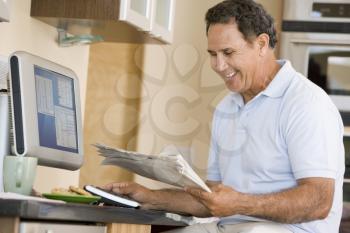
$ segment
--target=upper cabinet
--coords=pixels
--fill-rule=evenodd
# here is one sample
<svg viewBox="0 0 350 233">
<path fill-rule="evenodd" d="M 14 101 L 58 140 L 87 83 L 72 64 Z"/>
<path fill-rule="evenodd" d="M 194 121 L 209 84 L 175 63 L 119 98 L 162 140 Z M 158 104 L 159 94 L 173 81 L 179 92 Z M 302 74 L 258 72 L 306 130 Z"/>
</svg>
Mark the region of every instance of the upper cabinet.
<svg viewBox="0 0 350 233">
<path fill-rule="evenodd" d="M 10 0 L 0 0 L 0 22 L 8 22 L 10 17 Z"/>
<path fill-rule="evenodd" d="M 173 26 L 175 7 L 175 0 L 121 0 L 120 3 L 119 19 L 128 23 L 143 31 L 149 32 L 150 36 L 167 43 L 171 43 L 173 38 Z"/>
<path fill-rule="evenodd" d="M 120 2 L 119 19 L 124 21 L 144 31 L 150 31 L 151 27 L 152 1 L 150 0 L 121 0 Z"/>
<path fill-rule="evenodd" d="M 153 12 L 151 22 L 151 33 L 157 38 L 165 42 L 171 43 L 173 38 L 173 32 L 175 5 L 175 0 L 153 0 Z"/>
<path fill-rule="evenodd" d="M 31 11 L 31 16 L 43 21 L 58 28 L 66 30 L 69 33 L 75 35 L 84 35 L 89 34 L 102 36 L 105 41 L 111 41 L 137 43 L 171 43 L 173 38 L 173 26 L 175 10 L 175 0 L 80 0 L 32 0 Z"/>
</svg>

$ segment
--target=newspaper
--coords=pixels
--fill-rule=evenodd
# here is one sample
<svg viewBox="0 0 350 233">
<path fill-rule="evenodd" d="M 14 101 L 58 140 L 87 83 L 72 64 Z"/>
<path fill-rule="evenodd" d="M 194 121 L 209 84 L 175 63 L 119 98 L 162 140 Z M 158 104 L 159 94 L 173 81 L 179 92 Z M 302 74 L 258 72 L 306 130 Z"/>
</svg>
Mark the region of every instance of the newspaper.
<svg viewBox="0 0 350 233">
<path fill-rule="evenodd" d="M 102 162 L 103 165 L 113 165 L 121 167 L 142 176 L 159 181 L 179 187 L 183 187 L 187 186 L 194 187 L 198 187 L 208 192 L 212 192 L 205 183 L 194 171 L 182 156 L 181 154 L 170 154 L 148 155 L 139 153 L 110 147 L 100 144 L 93 145 L 98 148 L 99 154 L 105 158 Z"/>
</svg>

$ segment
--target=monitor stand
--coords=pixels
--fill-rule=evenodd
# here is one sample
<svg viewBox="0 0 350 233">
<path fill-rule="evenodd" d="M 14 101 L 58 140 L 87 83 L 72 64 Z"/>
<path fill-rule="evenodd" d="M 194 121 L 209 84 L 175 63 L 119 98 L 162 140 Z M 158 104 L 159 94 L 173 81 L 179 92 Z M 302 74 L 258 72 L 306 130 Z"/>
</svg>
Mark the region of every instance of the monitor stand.
<svg viewBox="0 0 350 233">
<path fill-rule="evenodd" d="M 5 91 L 0 91 L 0 192 L 3 192 L 3 164 L 4 156 L 9 154 L 10 153 L 9 130 L 9 110 L 8 97 L 8 93 Z"/>
</svg>

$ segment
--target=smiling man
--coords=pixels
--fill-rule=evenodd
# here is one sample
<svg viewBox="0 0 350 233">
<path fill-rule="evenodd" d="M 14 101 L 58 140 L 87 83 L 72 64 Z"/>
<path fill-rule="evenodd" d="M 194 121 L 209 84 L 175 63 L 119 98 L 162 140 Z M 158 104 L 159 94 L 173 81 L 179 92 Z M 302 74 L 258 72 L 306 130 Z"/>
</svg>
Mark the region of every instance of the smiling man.
<svg viewBox="0 0 350 233">
<path fill-rule="evenodd" d="M 202 190 L 189 187 L 184 190 L 150 190 L 135 183 L 112 183 L 104 187 L 117 193 L 125 194 L 142 203 L 142 207 L 148 209 L 158 209 L 201 216 L 213 216 L 220 217 L 219 221 L 208 224 L 200 224 L 173 231 L 176 232 L 198 232 L 291 233 L 334 233 L 338 232 L 342 210 L 342 188 L 344 168 L 343 125 L 338 111 L 325 92 L 293 69 L 289 61 L 275 59 L 274 48 L 277 42 L 272 17 L 265 12 L 262 6 L 251 0 L 226 0 L 209 9 L 206 15 L 208 47 L 212 67 L 222 78 L 230 92 L 218 105 L 214 114 L 207 180 L 213 192 L 209 193 Z"/>
</svg>

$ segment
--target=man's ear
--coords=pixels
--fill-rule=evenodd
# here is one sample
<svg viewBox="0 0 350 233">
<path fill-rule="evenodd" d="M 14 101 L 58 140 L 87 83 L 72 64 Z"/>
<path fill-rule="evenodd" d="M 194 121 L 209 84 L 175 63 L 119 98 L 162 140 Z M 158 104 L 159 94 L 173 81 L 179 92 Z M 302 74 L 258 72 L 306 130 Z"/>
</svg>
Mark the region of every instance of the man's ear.
<svg viewBox="0 0 350 233">
<path fill-rule="evenodd" d="M 259 47 L 259 55 L 261 56 L 265 56 L 269 48 L 269 39 L 270 39 L 268 35 L 269 34 L 263 33 L 259 35 L 256 39 L 257 42 Z"/>
</svg>

